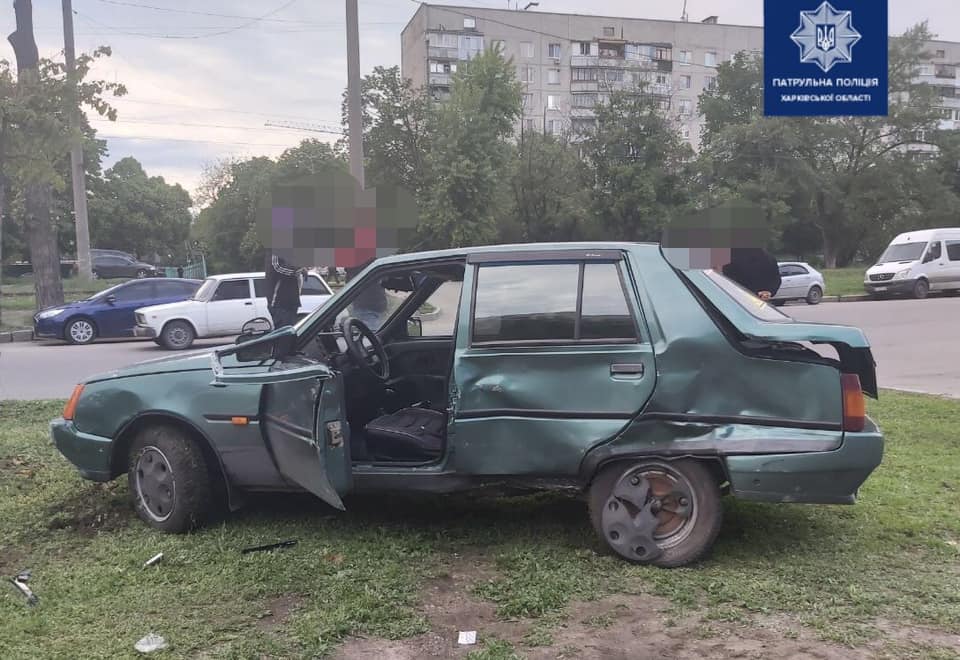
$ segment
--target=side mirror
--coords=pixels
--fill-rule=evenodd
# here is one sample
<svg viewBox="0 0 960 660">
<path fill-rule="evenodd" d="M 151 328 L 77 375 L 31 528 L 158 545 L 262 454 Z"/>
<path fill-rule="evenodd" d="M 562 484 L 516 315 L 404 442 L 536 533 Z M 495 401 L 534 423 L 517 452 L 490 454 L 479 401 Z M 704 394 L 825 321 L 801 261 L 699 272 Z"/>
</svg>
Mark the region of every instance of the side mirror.
<svg viewBox="0 0 960 660">
<path fill-rule="evenodd" d="M 236 354 L 236 358 L 238 362 L 260 362 L 274 358 L 277 348 L 277 342 L 269 342 L 265 343 L 258 343 L 239 349 Z"/>
<path fill-rule="evenodd" d="M 936 258 L 932 251 L 928 251 L 925 255 L 923 259 L 923 263 L 928 263 L 932 261 Z"/>
<path fill-rule="evenodd" d="M 270 332 L 274 329 L 270 320 L 264 317 L 257 317 L 244 323 L 241 329 L 241 335 L 237 338 L 236 343 L 241 343 Z"/>
<path fill-rule="evenodd" d="M 407 337 L 413 338 L 414 337 L 423 337 L 422 323 L 421 319 L 413 317 L 407 320 L 406 328 L 407 332 Z"/>
<path fill-rule="evenodd" d="M 106 297 L 105 300 L 108 304 L 113 305 L 116 303 L 117 299 L 115 295 L 111 294 Z"/>
</svg>

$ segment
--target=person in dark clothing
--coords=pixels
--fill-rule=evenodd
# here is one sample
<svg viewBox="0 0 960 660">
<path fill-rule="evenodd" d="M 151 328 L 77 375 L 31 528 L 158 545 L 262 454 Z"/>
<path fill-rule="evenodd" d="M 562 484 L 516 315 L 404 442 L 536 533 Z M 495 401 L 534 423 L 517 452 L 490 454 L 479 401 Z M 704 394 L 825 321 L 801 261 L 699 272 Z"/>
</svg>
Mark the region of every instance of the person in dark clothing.
<svg viewBox="0 0 960 660">
<path fill-rule="evenodd" d="M 273 323 L 274 329 L 295 324 L 300 306 L 300 292 L 302 284 L 302 274 L 304 269 L 298 269 L 277 255 L 268 253 L 266 258 L 265 275 L 268 307 Z"/>
<path fill-rule="evenodd" d="M 177 277 L 179 278 L 183 278 L 184 274 L 184 270 L 182 266 L 181 266 L 177 268 Z"/>
<path fill-rule="evenodd" d="M 724 265 L 722 271 L 724 275 L 752 292 L 763 300 L 768 300 L 775 295 L 781 284 L 781 280 L 778 263 L 774 257 L 761 248 L 754 248 L 740 247 L 731 249 L 730 263 Z"/>
</svg>

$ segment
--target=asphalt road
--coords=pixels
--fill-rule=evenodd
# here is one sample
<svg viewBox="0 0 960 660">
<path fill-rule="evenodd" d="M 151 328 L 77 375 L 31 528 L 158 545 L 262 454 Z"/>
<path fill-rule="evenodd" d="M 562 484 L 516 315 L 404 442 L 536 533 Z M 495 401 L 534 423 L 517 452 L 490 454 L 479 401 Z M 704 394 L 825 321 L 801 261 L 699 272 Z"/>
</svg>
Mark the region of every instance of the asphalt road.
<svg viewBox="0 0 960 660">
<path fill-rule="evenodd" d="M 865 331 L 873 347 L 878 366 L 878 376 L 881 387 L 946 395 L 960 398 L 960 331 L 960 298 L 877 301 L 849 303 L 824 303 L 818 306 L 790 305 L 781 309 L 798 320 L 859 326 Z M 35 399 L 68 397 L 75 383 L 89 376 L 136 362 L 171 354 L 149 341 L 115 341 L 77 347 L 54 342 L 0 344 L 0 399 Z M 442 306 L 440 317 L 424 323 L 425 334 L 432 334 L 433 327 L 452 325 L 453 306 Z M 196 342 L 196 349 L 221 345 L 224 340 L 206 340 Z M 437 297 L 446 302 L 457 299 L 454 291 Z"/>
</svg>

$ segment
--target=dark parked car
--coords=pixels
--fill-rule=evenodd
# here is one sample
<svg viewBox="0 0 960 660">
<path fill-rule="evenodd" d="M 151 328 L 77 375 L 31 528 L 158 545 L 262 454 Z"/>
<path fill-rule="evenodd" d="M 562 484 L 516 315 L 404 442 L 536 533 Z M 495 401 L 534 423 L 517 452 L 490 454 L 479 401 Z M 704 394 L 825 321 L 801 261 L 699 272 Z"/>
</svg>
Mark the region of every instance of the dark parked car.
<svg viewBox="0 0 960 660">
<path fill-rule="evenodd" d="M 88 344 L 98 337 L 109 338 L 133 337 L 136 324 L 134 311 L 142 306 L 176 302 L 190 298 L 201 284 L 201 280 L 168 278 L 135 280 L 116 285 L 87 299 L 39 311 L 34 317 L 34 335 L 39 338 L 62 339 L 75 344 Z"/>
<path fill-rule="evenodd" d="M 94 254 L 92 258 L 92 269 L 95 277 L 104 279 L 121 278 L 141 278 L 158 276 L 159 272 L 155 265 L 148 264 L 131 257 L 114 254 Z"/>
<path fill-rule="evenodd" d="M 144 522 L 163 531 L 183 532 L 207 520 L 221 496 L 235 509 L 249 492 L 304 489 L 342 510 L 342 495 L 355 492 L 419 491 L 437 494 L 474 489 L 511 492 L 551 489 L 584 493 L 600 543 L 628 560 L 670 567 L 692 562 L 708 551 L 722 526 L 722 495 L 763 502 L 852 504 L 862 483 L 882 460 L 883 436 L 866 414 L 864 395 L 877 396 L 875 365 L 866 336 L 857 328 L 799 323 L 714 271 L 681 271 L 670 265 L 657 245 L 604 243 L 490 246 L 398 255 L 375 261 L 321 307 L 296 324 L 220 349 L 140 364 L 91 378 L 78 386 L 50 431 L 57 447 L 87 479 L 106 482 L 126 473 L 134 506 Z M 375 291 L 391 302 L 356 319 L 356 307 Z M 826 358 L 804 343 L 832 345 L 838 358 Z"/>
</svg>

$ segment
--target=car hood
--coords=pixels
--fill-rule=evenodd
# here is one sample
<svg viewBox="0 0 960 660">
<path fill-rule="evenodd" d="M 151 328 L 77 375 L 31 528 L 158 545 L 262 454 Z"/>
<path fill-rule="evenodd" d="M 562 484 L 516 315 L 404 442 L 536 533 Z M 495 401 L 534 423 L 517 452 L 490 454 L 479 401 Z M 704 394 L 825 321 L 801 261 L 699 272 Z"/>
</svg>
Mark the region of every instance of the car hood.
<svg viewBox="0 0 960 660">
<path fill-rule="evenodd" d="M 215 348 L 208 348 L 203 350 L 166 356 L 137 363 L 107 372 L 99 374 L 88 379 L 87 382 L 93 382 L 126 377 L 206 370 L 211 370 L 210 356 Z M 230 365 L 225 366 L 238 366 L 234 360 Z"/>
<path fill-rule="evenodd" d="M 912 260 L 910 261 L 893 261 L 876 264 L 867 269 L 866 274 L 869 275 L 875 274 L 896 273 L 919 264 L 918 260 Z"/>
<path fill-rule="evenodd" d="M 204 305 L 201 301 L 189 299 L 175 302 L 146 306 L 135 311 L 146 314 L 154 314 L 163 315 L 171 313 L 181 313 L 189 309 Z"/>
</svg>

